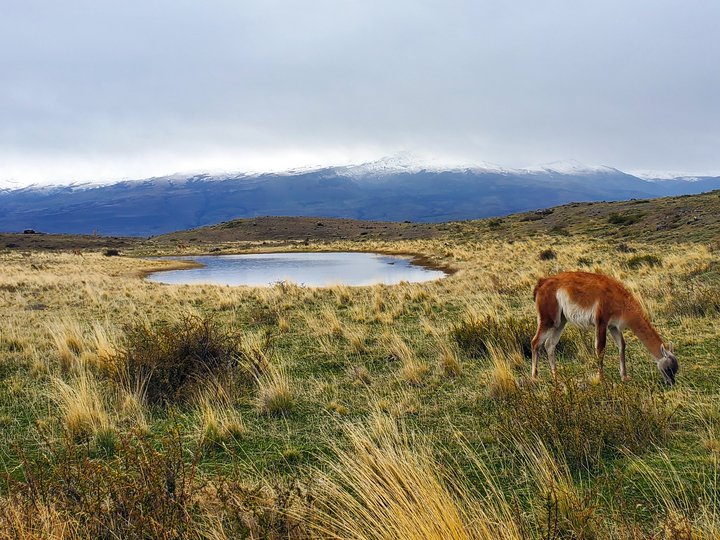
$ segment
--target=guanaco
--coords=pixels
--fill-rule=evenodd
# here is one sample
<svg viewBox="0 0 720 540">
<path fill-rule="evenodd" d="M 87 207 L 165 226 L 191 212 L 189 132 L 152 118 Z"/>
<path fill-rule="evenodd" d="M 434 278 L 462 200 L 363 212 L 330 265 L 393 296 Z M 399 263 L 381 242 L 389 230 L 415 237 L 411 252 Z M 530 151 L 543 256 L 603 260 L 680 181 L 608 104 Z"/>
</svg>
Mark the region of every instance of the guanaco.
<svg viewBox="0 0 720 540">
<path fill-rule="evenodd" d="M 625 341 L 622 333 L 627 327 L 635 334 L 654 358 L 657 366 L 667 384 L 674 385 L 679 366 L 671 345 L 666 346 L 638 301 L 622 283 L 615 279 L 601 274 L 582 272 L 564 272 L 553 276 L 539 279 L 533 291 L 538 317 L 538 329 L 532 341 L 532 360 L 531 377 L 536 380 L 538 373 L 537 364 L 540 344 L 544 344 L 553 376 L 556 374 L 555 350 L 567 322 L 586 328 L 596 327 L 595 350 L 597 356 L 599 377 L 603 376 L 603 361 L 608 330 L 618 347 L 620 354 L 620 374 L 623 380 L 628 380 L 625 358 Z"/>
</svg>

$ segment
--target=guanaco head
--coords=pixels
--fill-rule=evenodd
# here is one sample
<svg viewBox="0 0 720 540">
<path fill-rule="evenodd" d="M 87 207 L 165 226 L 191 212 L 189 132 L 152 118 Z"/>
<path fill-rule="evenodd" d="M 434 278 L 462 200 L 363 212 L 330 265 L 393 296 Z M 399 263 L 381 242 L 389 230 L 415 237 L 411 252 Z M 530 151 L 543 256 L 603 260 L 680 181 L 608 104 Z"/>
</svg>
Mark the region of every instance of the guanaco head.
<svg viewBox="0 0 720 540">
<path fill-rule="evenodd" d="M 672 386 L 675 382 L 675 376 L 679 369 L 679 365 L 677 360 L 672 351 L 672 345 L 669 343 L 667 350 L 664 345 L 661 345 L 661 358 L 657 359 L 656 362 L 658 368 L 662 374 L 667 384 Z"/>
</svg>

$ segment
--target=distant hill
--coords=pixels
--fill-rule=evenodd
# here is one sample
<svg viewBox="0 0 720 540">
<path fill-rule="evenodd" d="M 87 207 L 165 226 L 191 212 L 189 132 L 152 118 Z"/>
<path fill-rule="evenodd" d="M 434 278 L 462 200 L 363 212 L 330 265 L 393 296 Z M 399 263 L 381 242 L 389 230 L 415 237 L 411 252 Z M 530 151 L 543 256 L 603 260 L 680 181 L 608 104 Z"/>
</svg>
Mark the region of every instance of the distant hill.
<svg viewBox="0 0 720 540">
<path fill-rule="evenodd" d="M 514 214 L 499 218 L 437 223 L 382 222 L 331 218 L 273 217 L 238 219 L 193 229 L 177 231 L 151 238 L 50 234 L 0 233 L 0 250 L 98 250 L 114 248 L 132 252 L 137 249 L 151 253 L 155 250 L 216 252 L 257 247 L 258 242 L 267 241 L 274 247 L 289 244 L 295 246 L 306 239 L 315 243 L 341 240 L 364 241 L 388 241 L 436 238 L 465 240 L 472 238 L 522 239 L 536 235 L 588 235 L 596 238 L 620 243 L 647 242 L 651 243 L 694 242 L 705 245 L 714 250 L 720 250 L 720 190 L 702 194 L 611 202 L 572 203 L 548 209 Z"/>
<path fill-rule="evenodd" d="M 177 175 L 103 185 L 88 184 L 0 189 L 0 231 L 20 231 L 27 229 L 56 233 L 149 236 L 242 218 L 265 216 L 312 216 L 384 221 L 440 222 L 496 216 L 561 205 L 574 201 L 609 201 L 698 193 L 720 188 L 720 177 L 678 178 L 667 180 L 646 180 L 609 167 L 586 167 L 576 163 L 561 163 L 533 169 L 504 169 L 497 167 L 426 167 L 396 160 L 383 160 L 362 165 L 268 174 L 196 175 L 187 177 Z"/>
</svg>

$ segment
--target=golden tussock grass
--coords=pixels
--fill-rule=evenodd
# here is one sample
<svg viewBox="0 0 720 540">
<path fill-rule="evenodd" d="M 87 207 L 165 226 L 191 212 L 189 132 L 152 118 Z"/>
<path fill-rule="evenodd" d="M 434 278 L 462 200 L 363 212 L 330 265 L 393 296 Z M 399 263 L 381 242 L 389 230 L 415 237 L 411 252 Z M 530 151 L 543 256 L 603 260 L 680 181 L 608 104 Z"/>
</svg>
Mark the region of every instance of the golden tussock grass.
<svg viewBox="0 0 720 540">
<path fill-rule="evenodd" d="M 511 367 L 512 357 L 517 358 L 518 354 L 522 359 L 522 355 L 518 353 L 516 349 L 509 355 L 496 345 L 489 345 L 488 349 L 490 361 L 490 378 L 487 386 L 489 395 L 495 399 L 507 399 L 513 396 L 518 389 L 518 385 Z"/>
<path fill-rule="evenodd" d="M 268 370 L 263 374 L 256 377 L 257 388 L 256 407 L 258 411 L 262 414 L 273 416 L 278 416 L 288 413 L 292 409 L 295 402 L 295 394 L 285 368 L 271 364 Z"/>
<path fill-rule="evenodd" d="M 68 436 L 74 439 L 85 439 L 112 428 L 112 420 L 105 403 L 105 392 L 91 371 L 83 370 L 67 381 L 56 377 L 52 379 L 52 385 L 50 391 L 50 397 L 56 404 L 60 413 L 63 427 Z"/>
<path fill-rule="evenodd" d="M 197 440 L 200 446 L 207 449 L 215 448 L 242 437 L 247 431 L 240 414 L 234 407 L 227 395 L 211 387 L 202 392 L 195 400 Z"/>
<path fill-rule="evenodd" d="M 319 536 L 363 540 L 396 538 L 409 540 L 432 539 L 519 540 L 522 533 L 511 518 L 512 511 L 509 506 L 485 505 L 471 495 L 465 485 L 446 471 L 433 457 L 430 451 L 396 426 L 393 420 L 377 414 L 367 426 L 346 426 L 345 431 L 350 447 L 335 447 L 336 458 L 325 463 L 327 474 L 318 471 L 323 477 L 319 494 L 318 508 L 312 518 L 310 528 Z"/>
<path fill-rule="evenodd" d="M 462 373 L 462 363 L 458 352 L 453 346 L 449 344 L 442 338 L 436 339 L 437 347 L 437 361 L 438 371 L 443 375 L 451 377 L 456 377 Z"/>
</svg>

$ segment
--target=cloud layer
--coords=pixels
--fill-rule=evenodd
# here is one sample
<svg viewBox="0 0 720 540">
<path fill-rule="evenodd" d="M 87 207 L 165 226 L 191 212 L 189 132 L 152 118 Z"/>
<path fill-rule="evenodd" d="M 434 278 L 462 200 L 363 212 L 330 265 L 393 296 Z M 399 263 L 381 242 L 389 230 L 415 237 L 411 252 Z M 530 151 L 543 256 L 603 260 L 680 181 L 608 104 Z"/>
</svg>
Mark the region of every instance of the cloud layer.
<svg viewBox="0 0 720 540">
<path fill-rule="evenodd" d="M 631 169 L 670 169 L 694 173 L 720 170 L 717 148 L 720 141 L 720 36 L 716 28 L 720 7 L 716 1 L 518 1 L 512 2 L 321 0 L 309 2 L 252 1 L 126 0 L 121 2 L 26 0 L 3 6 L 0 21 L 0 178 L 29 182 L 97 178 L 135 177 L 198 169 L 274 169 L 318 163 L 359 161 L 407 150 L 426 156 L 466 162 L 488 161 L 514 167 L 567 158 Z"/>
</svg>

